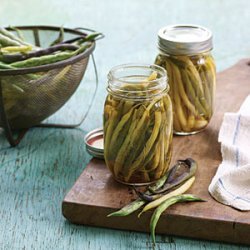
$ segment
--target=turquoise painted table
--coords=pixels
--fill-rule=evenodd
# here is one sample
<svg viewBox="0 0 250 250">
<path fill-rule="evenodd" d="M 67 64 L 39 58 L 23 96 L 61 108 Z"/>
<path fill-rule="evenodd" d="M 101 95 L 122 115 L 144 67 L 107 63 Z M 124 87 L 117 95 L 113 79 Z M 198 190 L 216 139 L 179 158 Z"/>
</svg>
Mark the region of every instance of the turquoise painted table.
<svg viewBox="0 0 250 250">
<path fill-rule="evenodd" d="M 94 105 L 89 115 L 80 129 L 72 130 L 35 128 L 30 130 L 18 147 L 10 148 L 1 130 L 0 139 L 0 249 L 147 249 L 151 247 L 149 234 L 72 225 L 67 222 L 61 214 L 61 202 L 66 193 L 83 170 L 90 157 L 85 151 L 83 138 L 87 131 L 100 126 L 102 122 L 102 108 L 105 96 L 106 74 L 113 65 L 131 62 L 152 62 L 157 52 L 156 45 L 157 32 L 159 28 L 167 24 L 180 23 L 193 23 L 203 25 L 213 30 L 215 47 L 214 52 L 219 71 L 236 63 L 239 59 L 250 55 L 249 11 L 250 5 L 249 1 L 222 0 L 218 1 L 180 0 L 171 1 L 143 0 L 90 1 L 82 0 L 75 1 L 57 0 L 22 0 L 0 0 L 0 25 L 23 25 L 34 24 L 55 25 L 73 27 L 79 26 L 92 28 L 103 32 L 107 37 L 103 40 L 98 42 L 95 54 L 99 73 L 100 85 Z M 247 247 L 164 236 L 157 236 L 156 249 L 247 249 Z M 77 103 L 84 112 L 89 95 L 93 91 L 94 79 L 93 69 L 90 64 L 78 95 Z M 55 117 L 63 121 L 67 121 L 76 117 L 73 113 L 66 109 Z"/>
</svg>

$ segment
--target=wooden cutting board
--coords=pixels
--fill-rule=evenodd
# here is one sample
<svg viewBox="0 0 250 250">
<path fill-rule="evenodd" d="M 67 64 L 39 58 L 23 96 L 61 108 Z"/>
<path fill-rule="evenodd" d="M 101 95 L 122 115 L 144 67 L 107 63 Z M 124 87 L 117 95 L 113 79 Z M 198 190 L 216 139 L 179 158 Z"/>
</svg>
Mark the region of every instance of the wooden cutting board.
<svg viewBox="0 0 250 250">
<path fill-rule="evenodd" d="M 220 241 L 246 244 L 250 244 L 250 212 L 241 212 L 216 202 L 208 193 L 208 186 L 217 169 L 221 161 L 220 145 L 217 141 L 219 129 L 225 112 L 237 112 L 243 101 L 250 92 L 250 59 L 244 59 L 232 67 L 218 74 L 217 81 L 216 107 L 215 112 L 210 124 L 205 131 L 195 135 L 189 136 L 174 136 L 174 148 L 172 164 L 178 159 L 184 159 L 188 157 L 192 157 L 197 161 L 199 166 L 196 181 L 188 193 L 192 193 L 208 201 L 203 203 L 196 203 L 176 204 L 164 212 L 158 223 L 156 230 L 157 233 Z M 137 212 L 127 217 L 112 217 L 106 218 L 108 214 L 118 209 L 127 204 L 136 197 L 132 190 L 127 186 L 118 183 L 113 180 L 105 165 L 104 161 L 96 159 L 92 159 L 72 188 L 63 200 L 62 207 L 62 212 L 65 218 L 72 223 L 111 228 L 149 232 L 149 224 L 152 211 L 147 212 L 138 219 Z"/>
</svg>

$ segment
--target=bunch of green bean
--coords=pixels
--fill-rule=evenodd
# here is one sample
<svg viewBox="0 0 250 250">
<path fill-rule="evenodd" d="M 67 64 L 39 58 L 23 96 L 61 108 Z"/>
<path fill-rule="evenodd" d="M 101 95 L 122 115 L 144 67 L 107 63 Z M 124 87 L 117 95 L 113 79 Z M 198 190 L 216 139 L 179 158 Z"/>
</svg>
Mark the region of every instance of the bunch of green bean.
<svg viewBox="0 0 250 250">
<path fill-rule="evenodd" d="M 9 31 L 4 28 L 0 28 L 0 69 L 7 69 L 26 68 L 49 64 L 64 60 L 74 56 L 83 52 L 90 47 L 92 43 L 102 33 L 93 33 L 84 37 L 80 35 L 72 40 L 63 41 L 64 35 L 64 30 L 62 27 L 56 40 L 52 42 L 48 48 L 41 48 L 31 44 L 24 41 L 19 37 L 15 36 L 12 32 Z M 19 33 L 21 31 L 17 30 Z"/>
<path fill-rule="evenodd" d="M 180 160 L 163 176 L 157 181 L 152 185 L 147 187 L 145 192 L 143 193 L 135 189 L 136 193 L 138 194 L 139 198 L 117 211 L 114 212 L 108 215 L 108 217 L 115 216 L 127 216 L 130 214 L 143 207 L 142 211 L 138 214 L 138 218 L 143 213 L 154 208 L 156 208 L 151 218 L 150 225 L 151 236 L 154 244 L 155 242 L 155 229 L 158 221 L 162 213 L 170 206 L 176 203 L 181 202 L 199 201 L 203 201 L 203 200 L 193 195 L 189 194 L 183 194 L 191 187 L 195 180 L 195 175 L 197 168 L 197 164 L 192 158 L 188 158 L 185 160 Z"/>
<path fill-rule="evenodd" d="M 107 165 L 116 180 L 126 183 L 147 183 L 158 179 L 168 170 L 172 152 L 172 107 L 170 98 L 166 92 L 159 94 L 152 98 L 136 100 L 136 99 L 117 97 L 112 94 L 108 94 L 104 108 L 104 156 Z M 123 89 L 134 89 L 136 93 L 141 94 L 140 90 L 143 91 L 145 87 L 144 83 L 134 86 L 124 85 Z"/>
<path fill-rule="evenodd" d="M 173 105 L 174 127 L 174 132 L 179 133 L 190 133 L 199 131 L 206 127 L 211 118 L 213 112 L 213 108 L 215 91 L 215 65 L 212 57 L 208 52 L 207 54 L 191 56 L 170 56 L 161 54 L 157 56 L 155 63 L 165 68 L 167 71 L 169 79 L 170 90 L 170 94 Z"/>
</svg>

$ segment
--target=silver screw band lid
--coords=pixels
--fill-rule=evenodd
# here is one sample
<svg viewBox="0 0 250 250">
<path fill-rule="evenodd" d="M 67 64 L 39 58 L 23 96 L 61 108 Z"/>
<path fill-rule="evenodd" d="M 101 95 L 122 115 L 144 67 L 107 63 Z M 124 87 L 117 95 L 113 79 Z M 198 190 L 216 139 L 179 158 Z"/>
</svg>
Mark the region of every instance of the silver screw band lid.
<svg viewBox="0 0 250 250">
<path fill-rule="evenodd" d="M 213 48 L 212 37 L 212 32 L 206 28 L 201 26 L 184 24 L 182 25 L 171 25 L 161 28 L 158 33 L 158 44 L 159 50 L 165 53 L 175 55 L 187 55 L 201 53 L 209 51 Z"/>
</svg>

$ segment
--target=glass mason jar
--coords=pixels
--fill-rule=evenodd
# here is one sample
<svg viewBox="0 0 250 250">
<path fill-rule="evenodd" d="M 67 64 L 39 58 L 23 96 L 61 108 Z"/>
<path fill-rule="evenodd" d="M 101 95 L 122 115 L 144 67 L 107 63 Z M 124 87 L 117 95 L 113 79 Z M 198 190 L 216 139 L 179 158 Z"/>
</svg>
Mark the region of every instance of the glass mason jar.
<svg viewBox="0 0 250 250">
<path fill-rule="evenodd" d="M 158 31 L 158 41 L 159 53 L 154 63 L 161 66 L 167 70 L 170 88 L 169 92 L 173 106 L 173 125 L 175 134 L 183 135 L 194 134 L 203 130 L 208 124 L 213 113 L 216 82 L 216 71 L 214 59 L 211 54 L 212 46 L 212 33 L 205 28 L 198 26 L 182 25 L 166 26 Z"/>
<path fill-rule="evenodd" d="M 169 167 L 172 153 L 172 107 L 171 100 L 168 94 L 167 75 L 164 69 L 155 65 L 144 65 L 128 64 L 115 67 L 108 73 L 108 85 L 107 89 L 108 93 L 104 107 L 104 155 L 105 161 L 113 176 L 117 181 L 125 184 L 142 185 L 153 182 L 163 176 Z"/>
</svg>

